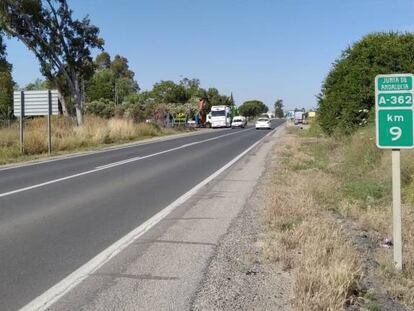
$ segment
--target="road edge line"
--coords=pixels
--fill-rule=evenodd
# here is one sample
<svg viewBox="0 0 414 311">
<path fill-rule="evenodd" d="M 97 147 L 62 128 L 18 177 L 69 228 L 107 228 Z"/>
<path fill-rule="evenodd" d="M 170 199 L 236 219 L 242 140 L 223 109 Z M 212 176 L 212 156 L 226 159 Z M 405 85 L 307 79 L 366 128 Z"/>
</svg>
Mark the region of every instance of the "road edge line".
<svg viewBox="0 0 414 311">
<path fill-rule="evenodd" d="M 280 125 L 260 139 L 226 164 L 171 203 L 169 205 L 133 230 L 101 252 L 79 268 L 70 274 L 36 298 L 21 308 L 20 311 L 38 311 L 45 310 L 51 306 L 72 289 L 74 288 L 114 257 L 121 252 L 157 224 L 179 206 L 184 203 L 202 188 L 234 164 L 268 137 L 279 129 Z"/>
</svg>

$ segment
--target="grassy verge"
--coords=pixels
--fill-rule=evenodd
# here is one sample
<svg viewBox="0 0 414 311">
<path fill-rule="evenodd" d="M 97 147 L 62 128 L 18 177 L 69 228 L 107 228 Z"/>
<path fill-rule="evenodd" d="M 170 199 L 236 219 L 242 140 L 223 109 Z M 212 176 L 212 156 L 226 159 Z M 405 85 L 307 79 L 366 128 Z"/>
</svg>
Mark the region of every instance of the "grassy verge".
<svg viewBox="0 0 414 311">
<path fill-rule="evenodd" d="M 367 231 L 376 233 L 377 237 L 391 237 L 391 169 L 389 152 L 380 151 L 375 145 L 373 126 L 357 131 L 353 137 L 330 138 L 324 137 L 313 125 L 309 130 L 287 129 L 286 143 L 282 149 L 277 150 L 278 156 L 274 165 L 273 180 L 270 186 L 267 207 L 269 226 L 273 237 L 265 254 L 269 259 L 283 263 L 284 267 L 294 272 L 295 280 L 293 304 L 300 310 L 340 310 L 354 304 L 369 310 L 381 309 L 375 298 L 378 293 L 373 289 L 361 289 L 361 281 L 364 277 L 364 255 L 350 236 L 347 228 L 334 216 L 339 214 Z M 414 191 L 414 152 L 406 151 L 402 154 L 402 179 L 404 199 L 403 213 L 404 259 L 404 272 L 396 273 L 392 266 L 392 249 L 381 248 L 378 239 L 373 255 L 378 265 L 375 275 L 388 297 L 399 301 L 407 306 L 414 307 Z"/>
<path fill-rule="evenodd" d="M 107 120 L 95 117 L 87 116 L 83 126 L 77 127 L 71 119 L 60 117 L 54 117 L 52 120 L 52 143 L 53 153 L 57 154 L 95 149 L 104 146 L 129 142 L 137 140 L 176 133 L 176 130 L 168 129 L 162 129 L 153 124 L 137 124 L 129 120 L 123 119 L 113 119 Z M 47 143 L 47 126 L 46 119 L 42 118 L 31 119 L 26 121 L 24 141 L 24 153 L 20 153 L 19 138 L 19 131 L 18 124 L 14 124 L 10 127 L 0 129 L 0 164 L 4 164 L 33 159 L 45 156 L 48 150 Z"/>
</svg>

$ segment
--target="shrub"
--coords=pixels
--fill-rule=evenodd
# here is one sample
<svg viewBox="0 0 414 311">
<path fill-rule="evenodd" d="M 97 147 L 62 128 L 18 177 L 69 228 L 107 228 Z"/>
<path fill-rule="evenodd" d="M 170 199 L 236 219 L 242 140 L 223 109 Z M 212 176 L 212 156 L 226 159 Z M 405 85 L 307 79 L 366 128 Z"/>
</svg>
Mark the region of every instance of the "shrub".
<svg viewBox="0 0 414 311">
<path fill-rule="evenodd" d="M 91 114 L 104 118 L 108 119 L 114 116 L 115 114 L 115 104 L 113 101 L 106 99 L 99 99 L 101 100 L 96 100 L 86 104 L 85 112 L 89 114 Z"/>
<path fill-rule="evenodd" d="M 391 33 L 374 33 L 366 36 L 344 51 L 338 60 L 334 64 L 323 84 L 321 93 L 318 97 L 318 120 L 323 130 L 328 134 L 332 134 L 338 131 L 349 135 L 355 128 L 367 123 L 370 110 L 374 107 L 375 100 L 374 89 L 374 80 L 376 75 L 388 73 L 405 73 L 414 72 L 414 34 L 389 32 Z"/>
<path fill-rule="evenodd" d="M 141 122 L 145 120 L 145 116 L 146 114 L 144 105 L 143 105 L 139 103 L 128 103 L 122 105 L 122 108 L 124 112 L 124 116 L 134 121 L 135 122 Z"/>
</svg>

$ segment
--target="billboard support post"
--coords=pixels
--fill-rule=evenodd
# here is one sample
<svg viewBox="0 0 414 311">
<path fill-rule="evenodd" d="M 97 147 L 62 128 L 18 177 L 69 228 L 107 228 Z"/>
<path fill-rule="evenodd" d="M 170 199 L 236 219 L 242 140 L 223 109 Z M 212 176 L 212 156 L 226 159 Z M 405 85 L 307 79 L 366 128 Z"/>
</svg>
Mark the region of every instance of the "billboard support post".
<svg viewBox="0 0 414 311">
<path fill-rule="evenodd" d="M 50 89 L 48 92 L 48 113 L 47 117 L 48 127 L 48 153 L 50 157 L 52 150 L 51 131 L 51 124 L 52 106 L 52 95 Z"/>
<path fill-rule="evenodd" d="M 20 129 L 20 150 L 22 154 L 24 151 L 24 91 L 21 91 L 20 106 L 20 126 L 19 131 Z"/>
</svg>

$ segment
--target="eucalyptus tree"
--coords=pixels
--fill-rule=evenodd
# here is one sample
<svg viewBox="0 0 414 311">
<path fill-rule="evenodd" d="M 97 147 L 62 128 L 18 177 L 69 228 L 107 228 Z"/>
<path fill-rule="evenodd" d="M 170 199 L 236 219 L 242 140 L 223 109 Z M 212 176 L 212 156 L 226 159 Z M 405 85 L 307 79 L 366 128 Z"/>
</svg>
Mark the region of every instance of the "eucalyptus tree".
<svg viewBox="0 0 414 311">
<path fill-rule="evenodd" d="M 14 83 L 12 77 L 11 73 L 12 69 L 12 65 L 7 61 L 6 56 L 6 47 L 3 41 L 3 38 L 0 32 L 0 119 L 4 120 L 12 118 L 12 100 Z"/>
<path fill-rule="evenodd" d="M 74 98 L 78 126 L 83 123 L 82 107 L 83 91 L 82 85 L 84 81 L 90 78 L 94 71 L 94 66 L 91 54 L 91 49 L 97 48 L 102 50 L 104 42 L 99 36 L 99 28 L 91 24 L 89 17 L 87 16 L 80 20 L 72 18 L 73 12 L 69 7 L 66 0 L 1 0 L 0 11 L 0 28 L 9 35 L 18 39 L 35 55 L 39 62 L 42 74 L 49 80 L 54 82 L 57 87 L 68 87 L 71 94 Z M 64 78 L 64 83 L 60 77 Z"/>
</svg>

